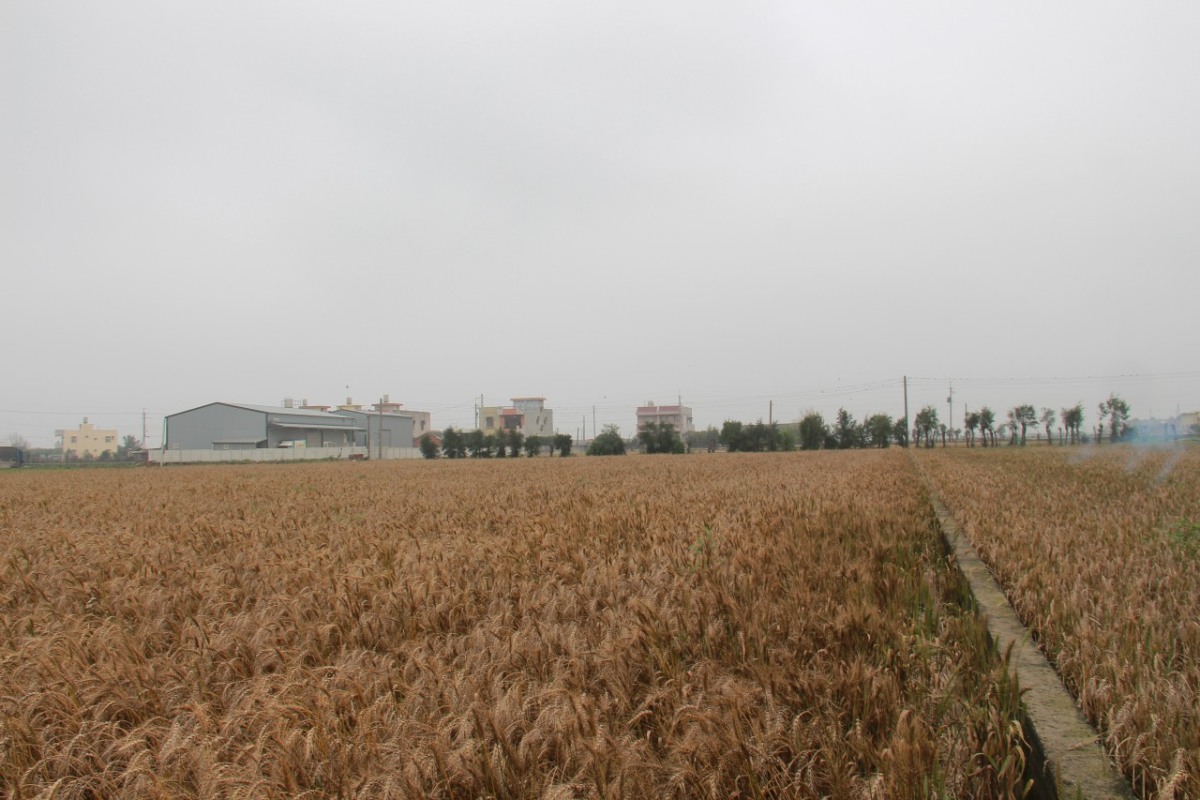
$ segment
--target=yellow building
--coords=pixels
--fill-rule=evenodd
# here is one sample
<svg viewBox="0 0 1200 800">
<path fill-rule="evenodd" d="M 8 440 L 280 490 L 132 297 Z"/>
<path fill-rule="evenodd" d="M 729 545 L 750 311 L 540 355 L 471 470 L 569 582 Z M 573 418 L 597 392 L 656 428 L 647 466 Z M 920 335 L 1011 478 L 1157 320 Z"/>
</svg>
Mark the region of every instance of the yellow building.
<svg viewBox="0 0 1200 800">
<path fill-rule="evenodd" d="M 117 455 L 119 446 L 118 433 L 115 429 L 97 429 L 85 418 L 78 429 L 66 430 L 61 431 L 62 443 L 62 451 L 65 457 L 83 458 L 87 457 L 98 458 L 107 450 L 113 456 Z"/>
</svg>

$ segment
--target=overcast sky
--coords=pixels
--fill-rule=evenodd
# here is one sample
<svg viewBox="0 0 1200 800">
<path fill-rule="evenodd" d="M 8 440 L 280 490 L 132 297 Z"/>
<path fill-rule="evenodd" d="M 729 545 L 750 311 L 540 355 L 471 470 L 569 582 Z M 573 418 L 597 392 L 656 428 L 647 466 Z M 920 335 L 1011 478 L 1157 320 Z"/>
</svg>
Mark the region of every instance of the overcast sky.
<svg viewBox="0 0 1200 800">
<path fill-rule="evenodd" d="M 70 2 L 5 0 L 0 10 L 0 435 L 17 432 L 39 447 L 82 417 L 139 436 L 145 407 L 154 445 L 162 415 L 218 400 L 254 403 L 372 401 L 383 395 L 434 414 L 434 426 L 470 425 L 479 394 L 491 405 L 517 395 L 545 395 L 561 430 L 575 432 L 583 415 L 632 430 L 634 405 L 683 397 L 701 426 L 732 418 L 796 419 L 804 410 L 902 413 L 901 375 L 914 376 L 909 405 L 945 404 L 948 379 L 956 379 L 955 407 L 1086 404 L 1090 428 L 1098 401 L 1118 390 L 1140 417 L 1200 409 L 1200 46 L 1200 5 L 1193 2 L 813 3 L 596 2 Z"/>
</svg>

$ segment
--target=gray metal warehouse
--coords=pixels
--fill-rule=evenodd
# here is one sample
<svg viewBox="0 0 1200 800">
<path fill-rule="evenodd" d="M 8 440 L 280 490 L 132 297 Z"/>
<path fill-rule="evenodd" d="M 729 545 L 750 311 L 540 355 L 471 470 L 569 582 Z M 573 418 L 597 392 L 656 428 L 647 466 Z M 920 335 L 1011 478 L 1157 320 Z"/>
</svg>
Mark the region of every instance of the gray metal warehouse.
<svg viewBox="0 0 1200 800">
<path fill-rule="evenodd" d="M 414 421 L 411 415 L 393 412 L 377 413 L 338 409 L 330 414 L 350 418 L 358 429 L 353 443 L 358 446 L 393 448 L 412 448 L 414 444 Z"/>
<path fill-rule="evenodd" d="M 167 448 L 171 450 L 230 450 L 287 447 L 349 447 L 355 444 L 356 435 L 366 434 L 364 428 L 358 426 L 353 418 L 320 411 L 295 408 L 216 402 L 167 416 L 165 436 Z"/>
</svg>

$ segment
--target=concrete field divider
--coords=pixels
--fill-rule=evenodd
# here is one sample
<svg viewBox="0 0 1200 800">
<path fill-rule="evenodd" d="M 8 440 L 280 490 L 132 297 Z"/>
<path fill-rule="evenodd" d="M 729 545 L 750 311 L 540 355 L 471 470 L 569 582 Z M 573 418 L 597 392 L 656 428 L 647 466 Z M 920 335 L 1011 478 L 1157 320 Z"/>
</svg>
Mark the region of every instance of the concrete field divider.
<svg viewBox="0 0 1200 800">
<path fill-rule="evenodd" d="M 916 465 L 927 490 L 947 547 L 954 555 L 959 569 L 966 579 L 980 611 L 984 615 L 995 646 L 1001 654 L 1010 652 L 1009 663 L 1019 679 L 1025 715 L 1023 722 L 1027 737 L 1034 751 L 1031 761 L 1035 797 L 1133 800 L 1134 794 L 1101 745 L 1099 733 L 1088 721 L 1052 666 L 1036 645 L 989 569 L 979 556 L 951 512 L 941 500 L 930 478 Z"/>
</svg>

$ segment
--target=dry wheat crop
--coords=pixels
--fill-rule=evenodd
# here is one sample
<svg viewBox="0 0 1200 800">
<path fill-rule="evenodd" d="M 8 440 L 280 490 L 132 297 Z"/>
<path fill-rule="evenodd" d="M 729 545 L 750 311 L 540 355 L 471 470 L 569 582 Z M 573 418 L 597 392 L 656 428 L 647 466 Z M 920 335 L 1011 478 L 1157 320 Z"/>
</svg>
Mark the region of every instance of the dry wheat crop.
<svg viewBox="0 0 1200 800">
<path fill-rule="evenodd" d="M 1035 636 L 1087 713 L 1102 732 L 1108 749 L 1143 798 L 1200 798 L 1200 544 L 1200 448 L 1146 449 L 1119 447 L 965 449 L 921 452 L 920 460 Z"/>
<path fill-rule="evenodd" d="M 960 606 L 965 588 L 943 553 L 916 471 L 901 452 L 220 467 L 8 474 L 0 482 L 0 786 L 10 798 L 218 798 L 1008 797 L 1017 793 L 1025 756 L 1015 715 L 1017 691 L 989 651 L 982 624 Z"/>
</svg>

